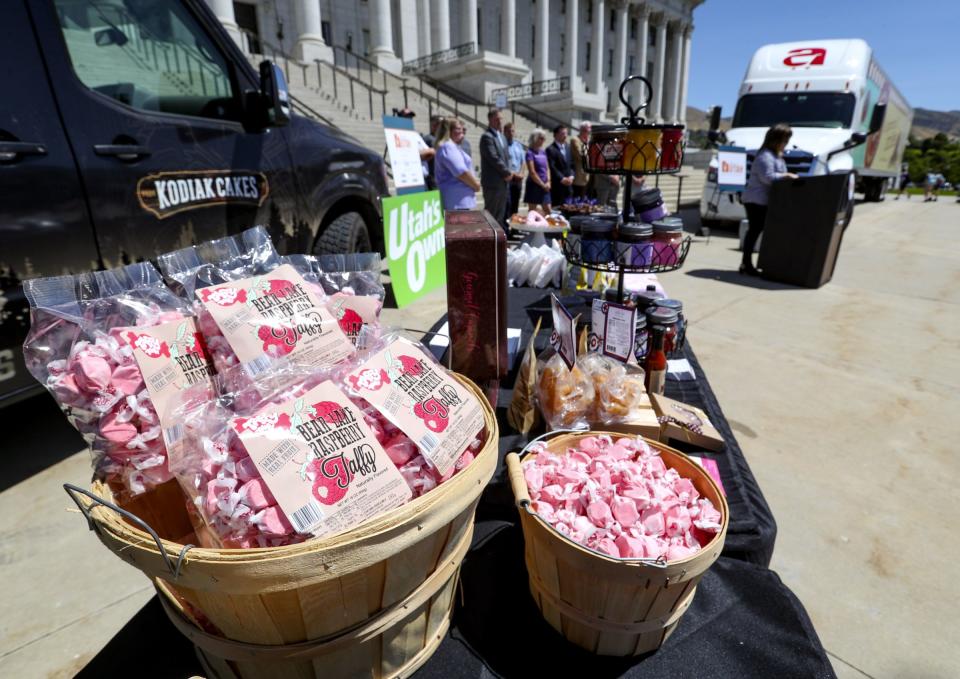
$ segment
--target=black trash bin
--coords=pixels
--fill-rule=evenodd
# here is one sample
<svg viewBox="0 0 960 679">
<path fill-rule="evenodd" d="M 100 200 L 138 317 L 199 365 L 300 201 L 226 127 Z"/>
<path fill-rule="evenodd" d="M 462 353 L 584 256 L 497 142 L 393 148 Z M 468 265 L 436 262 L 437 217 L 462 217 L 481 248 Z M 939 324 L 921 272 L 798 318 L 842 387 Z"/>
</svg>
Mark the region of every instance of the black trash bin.
<svg viewBox="0 0 960 679">
<path fill-rule="evenodd" d="M 805 287 L 818 288 L 832 278 L 843 233 L 847 209 L 853 197 L 850 172 L 780 181 L 773 183 L 761 244 L 758 265 L 767 279 Z"/>
</svg>

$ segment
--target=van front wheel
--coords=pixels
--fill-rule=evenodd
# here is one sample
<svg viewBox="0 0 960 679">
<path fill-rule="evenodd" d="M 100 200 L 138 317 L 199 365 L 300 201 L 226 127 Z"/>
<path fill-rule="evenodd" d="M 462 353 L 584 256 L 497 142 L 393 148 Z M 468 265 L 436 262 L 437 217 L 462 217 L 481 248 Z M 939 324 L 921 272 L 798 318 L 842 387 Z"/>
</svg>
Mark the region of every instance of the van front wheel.
<svg viewBox="0 0 960 679">
<path fill-rule="evenodd" d="M 314 247 L 314 254 L 318 255 L 360 252 L 367 252 L 371 249 L 369 233 L 365 222 L 361 214 L 357 212 L 346 212 L 329 223 L 317 240 Z"/>
</svg>

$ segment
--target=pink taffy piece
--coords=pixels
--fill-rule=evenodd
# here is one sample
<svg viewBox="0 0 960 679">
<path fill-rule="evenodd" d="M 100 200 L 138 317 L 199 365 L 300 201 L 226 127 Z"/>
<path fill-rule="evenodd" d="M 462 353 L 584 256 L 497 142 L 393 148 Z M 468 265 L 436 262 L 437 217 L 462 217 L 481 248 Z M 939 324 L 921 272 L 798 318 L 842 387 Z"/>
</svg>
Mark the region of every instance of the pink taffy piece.
<svg viewBox="0 0 960 679">
<path fill-rule="evenodd" d="M 278 506 L 270 506 L 264 510 L 258 521 L 259 526 L 262 532 L 267 535 L 281 537 L 294 532 L 293 527 Z"/>
<path fill-rule="evenodd" d="M 586 515 L 597 527 L 608 527 L 613 521 L 613 515 L 609 506 L 605 503 L 600 501 L 590 502 L 586 509 Z"/>
<path fill-rule="evenodd" d="M 91 355 L 82 355 L 77 357 L 74 366 L 74 374 L 78 386 L 85 391 L 94 392 L 104 390 L 109 386 L 112 373 L 110 364 L 103 358 Z"/>
<path fill-rule="evenodd" d="M 418 454 L 415 444 L 408 438 L 404 436 L 399 436 L 390 440 L 384 447 L 385 451 L 395 465 L 399 467 L 405 464 Z"/>
<path fill-rule="evenodd" d="M 623 534 L 616 539 L 615 543 L 619 551 L 622 558 L 644 558 L 645 554 L 644 547 L 644 543 L 639 539 L 631 537 L 626 534 Z"/>
<path fill-rule="evenodd" d="M 100 433 L 103 438 L 112 443 L 119 445 L 125 445 L 131 441 L 138 433 L 137 427 L 128 421 L 118 421 L 118 415 L 114 413 L 109 413 L 102 418 L 100 424 Z"/>
<path fill-rule="evenodd" d="M 663 512 L 653 506 L 642 511 L 640 519 L 644 530 L 647 535 L 661 535 L 665 529 L 665 522 Z"/>
<path fill-rule="evenodd" d="M 634 501 L 626 497 L 615 496 L 612 505 L 612 513 L 617 522 L 626 528 L 632 526 L 636 523 L 640 516 Z"/>
<path fill-rule="evenodd" d="M 240 493 L 245 499 L 245 504 L 255 511 L 258 511 L 272 505 L 276 504 L 276 500 L 265 483 L 261 478 L 254 478 L 244 484 L 240 489 Z"/>
<path fill-rule="evenodd" d="M 129 364 L 125 365 L 120 365 L 114 369 L 111 378 L 111 383 L 122 395 L 135 395 L 144 388 L 144 384 L 142 374 L 138 366 L 134 364 Z"/>
</svg>

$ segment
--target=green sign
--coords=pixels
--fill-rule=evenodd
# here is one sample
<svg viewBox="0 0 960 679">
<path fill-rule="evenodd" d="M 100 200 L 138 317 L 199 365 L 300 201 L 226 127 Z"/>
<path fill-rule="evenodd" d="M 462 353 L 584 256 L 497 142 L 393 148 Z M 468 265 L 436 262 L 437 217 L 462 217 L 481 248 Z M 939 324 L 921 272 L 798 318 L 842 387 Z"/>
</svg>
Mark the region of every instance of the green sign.
<svg viewBox="0 0 960 679">
<path fill-rule="evenodd" d="M 407 194 L 383 199 L 383 216 L 388 266 L 398 307 L 403 307 L 446 283 L 445 235 L 443 210 L 439 192 L 433 191 Z"/>
</svg>

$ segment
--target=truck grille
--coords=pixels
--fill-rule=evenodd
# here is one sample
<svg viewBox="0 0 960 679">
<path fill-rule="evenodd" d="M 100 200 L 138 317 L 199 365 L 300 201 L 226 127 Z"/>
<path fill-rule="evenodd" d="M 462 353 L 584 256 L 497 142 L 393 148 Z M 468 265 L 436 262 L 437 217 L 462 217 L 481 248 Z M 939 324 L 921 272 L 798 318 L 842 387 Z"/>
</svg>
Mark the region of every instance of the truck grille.
<svg viewBox="0 0 960 679">
<path fill-rule="evenodd" d="M 786 163 L 787 171 L 795 174 L 802 175 L 808 174 L 814 161 L 814 156 L 810 153 L 797 150 L 786 150 L 784 153 L 784 159 Z M 747 173 L 748 179 L 750 173 L 753 161 L 757 153 L 756 149 L 747 152 Z"/>
</svg>

